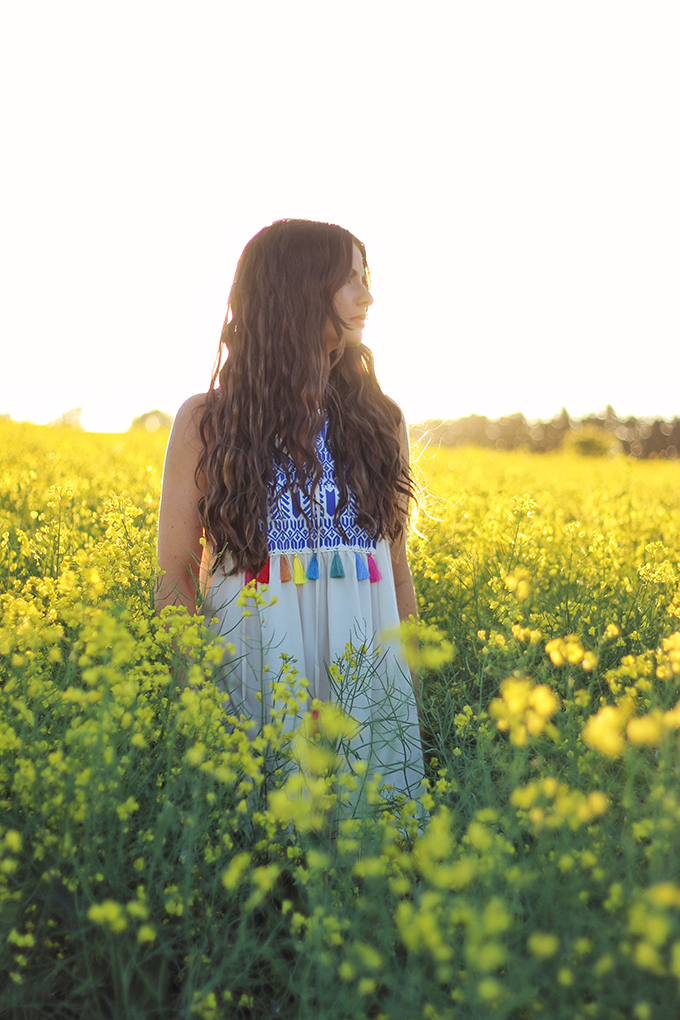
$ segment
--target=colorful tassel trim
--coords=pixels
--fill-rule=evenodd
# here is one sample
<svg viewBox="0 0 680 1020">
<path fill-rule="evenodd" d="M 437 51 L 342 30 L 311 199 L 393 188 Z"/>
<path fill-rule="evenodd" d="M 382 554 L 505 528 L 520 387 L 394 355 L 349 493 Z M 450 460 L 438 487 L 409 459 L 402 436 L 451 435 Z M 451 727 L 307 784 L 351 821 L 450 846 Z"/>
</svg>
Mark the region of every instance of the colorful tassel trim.
<svg viewBox="0 0 680 1020">
<path fill-rule="evenodd" d="M 280 583 L 286 583 L 293 580 L 296 585 L 304 584 L 308 580 L 318 580 L 320 576 L 317 553 L 313 553 L 306 572 L 298 555 L 294 556 L 292 572 L 289 558 L 281 553 L 280 560 Z M 359 553 L 355 552 L 356 574 L 358 581 L 369 579 L 372 584 L 381 581 L 383 577 L 373 556 L 369 553 L 366 562 Z M 270 561 L 269 558 L 256 577 L 251 571 L 246 572 L 246 584 L 255 579 L 259 583 L 268 584 L 270 580 Z M 330 577 L 334 579 L 344 578 L 346 574 L 339 554 L 336 550 L 331 563 Z"/>
<path fill-rule="evenodd" d="M 338 552 L 335 552 L 331 565 L 330 572 L 330 578 L 345 578 L 345 573 Z"/>
<path fill-rule="evenodd" d="M 270 579 L 270 561 L 269 557 L 256 577 L 252 571 L 246 571 L 246 585 L 255 580 L 257 588 L 257 583 L 268 584 Z"/>
<path fill-rule="evenodd" d="M 382 580 L 382 576 L 376 563 L 372 555 L 369 553 L 367 558 L 368 560 L 368 567 L 370 582 L 375 583 Z"/>
<path fill-rule="evenodd" d="M 365 580 L 369 578 L 369 569 L 359 553 L 355 553 L 356 561 L 356 569 L 357 581 Z"/>
<path fill-rule="evenodd" d="M 294 558 L 293 573 L 293 577 L 295 585 L 300 585 L 306 583 L 307 578 L 303 567 L 297 553 Z"/>
<path fill-rule="evenodd" d="M 289 561 L 285 555 L 282 555 L 280 562 L 280 579 L 281 583 L 286 583 L 292 581 L 292 575 Z"/>
</svg>

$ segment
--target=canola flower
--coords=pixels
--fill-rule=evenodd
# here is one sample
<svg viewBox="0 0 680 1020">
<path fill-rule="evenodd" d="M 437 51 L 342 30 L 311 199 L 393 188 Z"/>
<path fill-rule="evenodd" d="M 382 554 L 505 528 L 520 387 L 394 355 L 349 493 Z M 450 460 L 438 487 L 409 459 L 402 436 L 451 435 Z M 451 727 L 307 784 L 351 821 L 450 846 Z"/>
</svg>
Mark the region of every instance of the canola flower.
<svg viewBox="0 0 680 1020">
<path fill-rule="evenodd" d="M 424 629 L 403 635 L 423 691 L 427 771 L 422 793 L 410 802 L 396 795 L 353 754 L 355 723 L 340 705 L 309 704 L 305 681 L 281 648 L 280 671 L 270 678 L 276 709 L 261 730 L 238 713 L 226 694 L 231 651 L 215 643 L 205 620 L 175 609 L 153 615 L 155 525 L 163 443 L 155 436 L 100 437 L 0 423 L 0 936 L 0 1008 L 8 1014 L 97 1016 L 112 1001 L 120 1015 L 249 1019 L 259 1015 L 369 1018 L 541 1015 L 555 1018 L 672 1015 L 680 1004 L 680 889 L 675 882 L 680 826 L 676 757 L 680 714 L 680 600 L 678 563 L 680 496 L 673 466 L 457 451 L 418 460 L 433 492 L 410 546 Z M 371 663 L 352 645 L 328 673 L 338 689 L 371 678 Z M 255 609 L 253 592 L 244 592 L 242 609 Z M 259 591 L 257 610 L 266 613 L 267 592 Z"/>
<path fill-rule="evenodd" d="M 537 737 L 545 732 L 554 737 L 558 731 L 548 722 L 559 710 L 559 700 L 551 689 L 545 684 L 535 685 L 530 679 L 518 676 L 505 679 L 500 688 L 501 698 L 493 700 L 489 707 L 489 713 L 496 721 L 499 731 L 508 731 L 512 743 L 519 746 L 526 744 L 530 737 Z"/>
</svg>

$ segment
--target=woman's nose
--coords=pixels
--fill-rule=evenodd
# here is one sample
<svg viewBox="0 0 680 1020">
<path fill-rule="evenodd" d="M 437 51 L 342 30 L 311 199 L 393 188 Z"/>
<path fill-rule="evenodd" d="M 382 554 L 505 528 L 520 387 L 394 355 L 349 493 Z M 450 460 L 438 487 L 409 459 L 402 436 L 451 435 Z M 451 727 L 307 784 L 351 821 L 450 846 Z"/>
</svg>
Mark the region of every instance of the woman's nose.
<svg viewBox="0 0 680 1020">
<path fill-rule="evenodd" d="M 367 308 L 373 304 L 374 300 L 373 296 L 367 288 L 363 286 L 363 292 L 362 296 L 360 300 L 360 304 L 364 304 Z"/>
</svg>

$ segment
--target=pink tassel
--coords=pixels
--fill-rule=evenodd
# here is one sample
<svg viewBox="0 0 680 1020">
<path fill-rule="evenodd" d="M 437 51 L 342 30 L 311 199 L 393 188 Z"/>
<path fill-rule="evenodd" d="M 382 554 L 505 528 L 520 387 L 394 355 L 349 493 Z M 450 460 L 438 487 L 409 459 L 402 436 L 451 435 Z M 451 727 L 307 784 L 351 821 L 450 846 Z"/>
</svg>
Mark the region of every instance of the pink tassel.
<svg viewBox="0 0 680 1020">
<path fill-rule="evenodd" d="M 368 564 L 370 583 L 375 583 L 382 580 L 382 576 L 376 563 L 372 555 L 369 553 L 367 558 L 368 560 Z"/>
<path fill-rule="evenodd" d="M 255 587 L 257 588 L 258 581 L 260 583 L 269 584 L 270 572 L 269 557 L 260 571 L 256 576 L 252 571 L 248 570 L 246 572 L 246 585 L 255 580 Z"/>
</svg>

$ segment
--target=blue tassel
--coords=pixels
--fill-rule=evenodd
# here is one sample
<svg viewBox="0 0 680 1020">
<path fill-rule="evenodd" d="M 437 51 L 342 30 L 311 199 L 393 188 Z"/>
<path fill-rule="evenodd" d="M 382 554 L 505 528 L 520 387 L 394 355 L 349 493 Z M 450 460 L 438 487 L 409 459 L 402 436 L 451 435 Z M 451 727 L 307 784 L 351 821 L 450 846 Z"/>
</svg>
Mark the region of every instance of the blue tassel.
<svg viewBox="0 0 680 1020">
<path fill-rule="evenodd" d="M 331 578 L 345 578 L 345 573 L 338 553 L 336 550 L 331 564 L 330 575 Z"/>
<path fill-rule="evenodd" d="M 357 579 L 358 581 L 369 579 L 369 572 L 368 567 L 359 553 L 355 553 L 356 561 L 356 569 Z"/>
<path fill-rule="evenodd" d="M 319 580 L 319 570 L 318 561 L 316 553 L 314 553 L 311 559 L 306 572 L 307 579 L 314 580 Z"/>
</svg>

